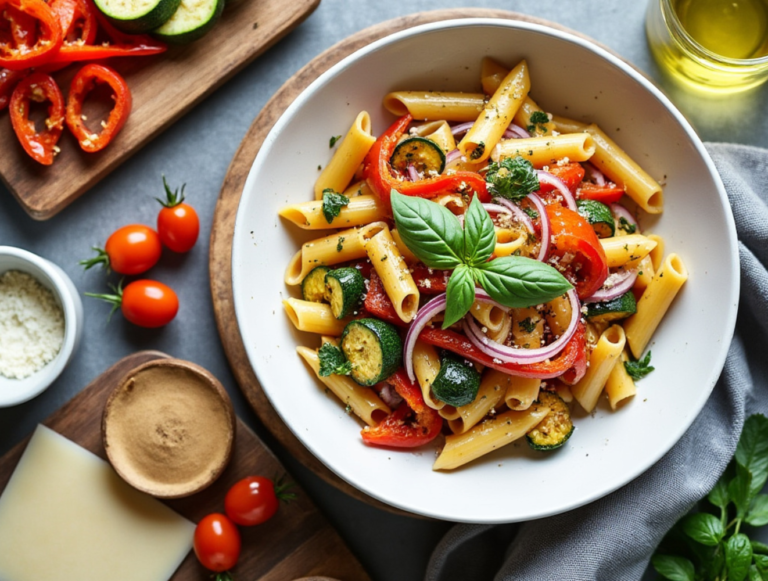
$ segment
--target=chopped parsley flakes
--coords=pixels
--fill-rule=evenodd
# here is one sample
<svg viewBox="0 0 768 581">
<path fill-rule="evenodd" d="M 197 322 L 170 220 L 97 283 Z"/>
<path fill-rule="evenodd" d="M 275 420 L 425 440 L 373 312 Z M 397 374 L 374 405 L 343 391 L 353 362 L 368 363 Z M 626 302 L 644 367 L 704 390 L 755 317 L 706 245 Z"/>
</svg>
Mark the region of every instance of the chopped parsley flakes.
<svg viewBox="0 0 768 581">
<path fill-rule="evenodd" d="M 343 136 L 340 135 L 336 136 L 332 136 L 329 141 L 329 148 L 333 148 L 334 146 L 342 137 Z"/>
<path fill-rule="evenodd" d="M 323 191 L 323 200 L 322 211 L 328 224 L 332 223 L 334 218 L 339 216 L 342 207 L 349 205 L 349 198 L 342 194 L 336 193 L 332 188 L 328 188 Z"/>
<path fill-rule="evenodd" d="M 633 360 L 625 361 L 624 364 L 626 371 L 631 378 L 636 381 L 643 378 L 656 369 L 650 365 L 651 357 L 651 351 L 649 351 L 642 360 Z"/>
<path fill-rule="evenodd" d="M 534 134 L 537 130 L 543 133 L 547 132 L 546 124 L 549 123 L 549 118 L 547 114 L 541 111 L 536 111 L 531 115 L 530 119 L 530 123 L 527 127 L 528 132 Z"/>
<path fill-rule="evenodd" d="M 344 355 L 340 349 L 330 343 L 324 343 L 318 352 L 319 362 L 320 362 L 319 375 L 324 377 L 329 376 L 334 374 L 339 375 L 349 375 L 352 370 L 352 364 L 345 359 Z"/>
<path fill-rule="evenodd" d="M 492 162 L 489 166 L 486 176 L 489 191 L 492 195 L 510 199 L 515 201 L 520 200 L 529 194 L 540 189 L 538 176 L 531 162 L 520 156 L 512 158 L 505 158 L 498 162 Z"/>
</svg>

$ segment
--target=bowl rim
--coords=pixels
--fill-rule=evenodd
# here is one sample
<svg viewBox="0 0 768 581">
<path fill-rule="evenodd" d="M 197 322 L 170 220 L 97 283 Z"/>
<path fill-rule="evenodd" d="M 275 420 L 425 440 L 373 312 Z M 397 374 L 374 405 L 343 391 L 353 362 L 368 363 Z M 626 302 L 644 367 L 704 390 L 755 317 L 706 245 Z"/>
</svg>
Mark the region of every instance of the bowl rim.
<svg viewBox="0 0 768 581">
<path fill-rule="evenodd" d="M 51 282 L 51 289 L 62 308 L 64 316 L 64 336 L 62 345 L 57 355 L 40 369 L 24 380 L 35 378 L 26 392 L 21 392 L 16 398 L 0 399 L 0 407 L 10 407 L 24 403 L 36 397 L 46 390 L 61 374 L 73 355 L 77 342 L 78 330 L 79 323 L 77 313 L 76 300 L 70 289 L 72 283 L 62 269 L 49 260 L 31 252 L 17 247 L 9 246 L 0 246 L 0 256 L 12 256 L 25 262 L 40 270 L 47 277 L 48 281 L 40 281 L 38 275 L 27 272 L 47 288 L 46 282 Z M 14 379 L 4 378 L 10 381 Z"/>
<path fill-rule="evenodd" d="M 649 461 L 639 464 L 616 483 L 588 494 L 574 502 L 544 510 L 533 509 L 512 519 L 505 517 L 479 520 L 442 514 L 412 506 L 380 495 L 364 486 L 351 474 L 342 474 L 320 454 L 314 442 L 289 422 L 273 402 L 268 389 L 263 390 L 276 412 L 291 431 L 314 456 L 341 479 L 375 499 L 405 511 L 438 519 L 472 523 L 500 524 L 542 518 L 570 511 L 602 498 L 633 481 L 660 460 L 682 437 L 704 408 L 724 367 L 735 329 L 739 301 L 740 279 L 739 256 L 735 222 L 723 183 L 709 153 L 689 122 L 677 108 L 645 74 L 594 41 L 573 33 L 539 24 L 521 21 L 480 17 L 447 20 L 424 24 L 393 33 L 359 49 L 341 60 L 319 76 L 291 103 L 277 120 L 265 138 L 253 162 L 243 189 L 244 194 L 251 190 L 277 137 L 294 116 L 313 96 L 353 63 L 387 46 L 411 37 L 438 30 L 474 27 L 490 27 L 525 30 L 562 40 L 588 50 L 637 83 L 664 107 L 679 124 L 709 171 L 709 175 L 717 191 L 720 205 L 726 218 L 727 242 L 730 249 L 730 298 L 725 325 L 726 330 L 704 387 L 690 409 L 693 413 L 672 432 L 666 447 L 660 447 Z M 232 278 L 233 302 L 238 325 L 243 317 L 245 300 L 238 291 L 239 276 L 237 266 L 241 261 L 241 247 L 236 243 L 245 228 L 244 204 L 241 198 L 235 223 L 232 248 Z M 254 351 L 243 341 L 249 363 L 260 382 L 262 364 Z"/>
</svg>

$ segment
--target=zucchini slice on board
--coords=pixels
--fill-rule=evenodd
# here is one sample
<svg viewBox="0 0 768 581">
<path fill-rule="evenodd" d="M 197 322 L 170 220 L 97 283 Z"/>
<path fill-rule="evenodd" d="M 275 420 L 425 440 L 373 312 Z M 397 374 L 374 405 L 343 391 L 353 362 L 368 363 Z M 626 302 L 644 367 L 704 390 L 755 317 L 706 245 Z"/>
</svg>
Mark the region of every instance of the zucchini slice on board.
<svg viewBox="0 0 768 581">
<path fill-rule="evenodd" d="M 406 138 L 397 145 L 390 159 L 391 164 L 394 169 L 406 173 L 408 165 L 413 165 L 416 170 L 420 172 L 428 172 L 433 171 L 439 174 L 443 172 L 445 165 L 446 156 L 441 147 L 435 142 L 427 138 L 415 136 Z"/>
<path fill-rule="evenodd" d="M 471 403 L 477 395 L 481 379 L 480 374 L 472 367 L 466 364 L 457 356 L 449 352 L 445 352 L 442 357 L 440 370 L 432 384 L 432 390 L 436 399 L 455 407 L 460 407 Z"/>
<path fill-rule="evenodd" d="M 371 386 L 388 378 L 398 369 L 402 362 L 402 342 L 396 328 L 392 325 L 378 319 L 367 318 L 351 321 L 346 327 L 341 337 L 341 349 L 347 359 L 352 365 L 351 378 L 360 385 Z"/>
<path fill-rule="evenodd" d="M 594 200 L 577 200 L 578 213 L 584 217 L 590 224 L 599 238 L 607 238 L 615 235 L 615 223 L 613 215 L 609 207 L 601 202 Z"/>
<path fill-rule="evenodd" d="M 556 394 L 545 391 L 540 391 L 537 401 L 550 408 L 550 413 L 533 429 L 526 436 L 529 446 L 535 450 L 542 451 L 550 451 L 562 447 L 572 434 L 574 429 L 567 404 Z"/>
<path fill-rule="evenodd" d="M 155 36 L 166 42 L 174 44 L 186 44 L 199 39 L 212 29 L 221 15 L 225 4 L 224 0 L 182 0 L 180 6 L 168 21 L 154 31 Z"/>
<path fill-rule="evenodd" d="M 127 33 L 143 33 L 148 32 L 161 26 L 170 19 L 180 6 L 181 0 L 94 0 L 97 7 L 110 21 L 115 27 Z"/>
<path fill-rule="evenodd" d="M 589 321 L 596 323 L 608 323 L 626 318 L 636 313 L 637 306 L 635 297 L 631 290 L 624 294 L 609 301 L 589 303 L 585 304 L 587 310 L 586 317 Z"/>
<path fill-rule="evenodd" d="M 326 293 L 325 276 L 331 269 L 326 266 L 317 266 L 306 275 L 301 284 L 302 294 L 303 300 L 313 302 L 324 302 Z"/>
<path fill-rule="evenodd" d="M 325 298 L 330 305 L 333 315 L 338 319 L 342 319 L 351 313 L 359 304 L 365 289 L 365 285 L 363 277 L 357 269 L 349 267 L 345 267 L 332 270 L 327 272 L 324 279 L 325 285 Z"/>
</svg>

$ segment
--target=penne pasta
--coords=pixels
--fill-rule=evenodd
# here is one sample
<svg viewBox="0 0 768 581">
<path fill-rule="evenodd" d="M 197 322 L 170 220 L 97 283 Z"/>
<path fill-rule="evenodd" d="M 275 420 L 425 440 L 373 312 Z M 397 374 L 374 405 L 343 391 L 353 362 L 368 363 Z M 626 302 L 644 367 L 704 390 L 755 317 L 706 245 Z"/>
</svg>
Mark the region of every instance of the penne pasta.
<svg viewBox="0 0 768 581">
<path fill-rule="evenodd" d="M 449 427 L 454 434 L 461 434 L 472 428 L 490 412 L 503 398 L 508 388 L 509 383 L 512 376 L 492 369 L 485 369 L 475 400 L 469 404 L 457 408 L 459 417 L 448 422 Z"/>
<path fill-rule="evenodd" d="M 552 332 L 557 336 L 562 335 L 567 329 L 570 323 L 572 314 L 572 308 L 569 299 L 564 295 L 553 300 L 545 305 L 544 312 L 546 322 Z"/>
<path fill-rule="evenodd" d="M 338 216 L 334 217 L 329 224 L 322 210 L 322 202 L 317 200 L 290 205 L 279 210 L 278 214 L 303 229 L 312 230 L 319 229 L 348 228 L 382 220 L 386 217 L 386 211 L 378 197 L 374 195 L 362 195 L 351 197 L 348 205 L 341 208 Z"/>
<path fill-rule="evenodd" d="M 488 330 L 492 331 L 499 331 L 504 323 L 505 309 L 490 303 L 475 301 L 468 312 L 483 326 Z"/>
<path fill-rule="evenodd" d="M 417 120 L 431 121 L 440 120 L 460 122 L 475 121 L 482 111 L 485 104 L 485 98 L 483 94 L 454 92 L 410 91 L 398 91 L 387 94 L 383 102 L 384 107 L 393 114 L 399 117 L 409 113 Z"/>
<path fill-rule="evenodd" d="M 580 162 L 589 160 L 595 152 L 595 143 L 592 137 L 587 133 L 568 134 L 534 137 L 523 139 L 510 139 L 502 140 L 493 151 L 491 157 L 495 162 L 505 158 L 520 156 L 530 161 L 534 166 L 539 167 L 550 165 L 556 165 L 558 160 L 566 158 L 572 162 Z"/>
<path fill-rule="evenodd" d="M 586 373 L 582 379 L 571 388 L 573 396 L 587 413 L 591 413 L 594 409 L 603 390 L 607 380 L 617 362 L 619 361 L 626 342 L 624 329 L 618 325 L 612 325 L 601 334 L 589 358 L 589 363 Z"/>
<path fill-rule="evenodd" d="M 621 353 L 619 362 L 616 364 L 608 377 L 605 388 L 612 410 L 616 410 L 620 404 L 624 403 L 636 394 L 636 387 L 634 382 L 627 372 L 624 363 L 629 359 L 625 350 Z"/>
<path fill-rule="evenodd" d="M 332 336 L 340 336 L 343 332 L 346 325 L 350 319 L 336 319 L 333 315 L 329 304 L 306 301 L 294 298 L 289 298 L 282 301 L 286 313 L 291 321 L 298 330 L 313 333 Z"/>
<path fill-rule="evenodd" d="M 438 144 L 445 154 L 456 149 L 456 143 L 450 127 L 446 121 L 434 121 L 414 128 L 411 132 L 411 134 L 429 139 Z"/>
<path fill-rule="evenodd" d="M 393 229 L 390 233 L 400 253 L 405 261 L 410 264 L 418 262 L 418 258 L 411 252 L 402 240 L 397 230 Z"/>
<path fill-rule="evenodd" d="M 647 237 L 651 240 L 656 243 L 656 246 L 651 250 L 650 255 L 654 272 L 660 269 L 664 258 L 665 244 L 663 238 L 655 234 L 648 234 Z"/>
<path fill-rule="evenodd" d="M 615 268 L 623 266 L 627 268 L 633 268 L 639 265 L 642 259 L 650 253 L 656 245 L 656 242 L 649 238 L 640 234 L 633 234 L 624 236 L 600 239 L 600 243 L 604 251 L 609 268 Z"/>
<path fill-rule="evenodd" d="M 654 270 L 652 260 L 650 254 L 649 254 L 640 261 L 637 267 L 638 275 L 633 288 L 642 291 L 646 288 L 652 279 L 655 271 Z"/>
<path fill-rule="evenodd" d="M 432 385 L 440 370 L 441 366 L 439 357 L 436 349 L 432 346 L 417 339 L 413 353 L 413 362 L 414 372 L 422 392 L 423 397 L 426 404 L 433 409 L 438 410 L 442 409 L 447 404 L 435 398 L 432 392 Z"/>
<path fill-rule="evenodd" d="M 535 307 L 529 307 L 527 308 L 514 309 L 511 311 L 512 317 L 512 321 L 511 332 L 514 345 L 528 349 L 540 348 L 544 330 L 544 319 Z"/>
<path fill-rule="evenodd" d="M 332 265 L 365 257 L 366 253 L 363 243 L 360 238 L 358 229 L 348 229 L 303 244 L 301 250 L 296 253 L 287 267 L 285 277 L 285 283 L 290 286 L 294 286 L 300 284 L 306 275 L 314 268 L 321 265 Z"/>
<path fill-rule="evenodd" d="M 358 196 L 371 195 L 375 195 L 368 185 L 365 180 L 353 182 L 343 193 L 346 197 L 351 198 Z"/>
<path fill-rule="evenodd" d="M 510 378 L 504 398 L 506 404 L 509 409 L 519 411 L 528 409 L 537 398 L 542 383 L 542 379 L 532 378 L 527 378 L 516 376 L 509 376 Z"/>
</svg>

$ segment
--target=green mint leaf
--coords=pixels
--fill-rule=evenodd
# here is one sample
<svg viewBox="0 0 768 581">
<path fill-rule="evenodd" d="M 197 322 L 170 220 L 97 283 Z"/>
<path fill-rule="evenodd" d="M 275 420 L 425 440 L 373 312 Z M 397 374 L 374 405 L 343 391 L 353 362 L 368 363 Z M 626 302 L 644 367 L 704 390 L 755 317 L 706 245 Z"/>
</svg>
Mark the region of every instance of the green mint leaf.
<svg viewBox="0 0 768 581">
<path fill-rule="evenodd" d="M 456 216 L 439 204 L 420 198 L 402 195 L 393 189 L 391 193 L 391 202 L 394 219 L 401 239 L 420 261 L 430 268 L 443 269 L 452 269 L 463 263 L 464 233 Z"/>
<path fill-rule="evenodd" d="M 708 497 L 709 502 L 720 508 L 726 508 L 730 500 L 728 494 L 728 486 L 726 480 L 721 477 L 721 478 L 709 494 Z"/>
<path fill-rule="evenodd" d="M 750 505 L 753 496 L 751 492 L 752 476 L 750 471 L 746 468 L 737 463 L 736 466 L 736 477 L 728 484 L 728 492 L 730 500 L 734 503 L 737 509 L 737 517 L 743 519 Z"/>
<path fill-rule="evenodd" d="M 714 547 L 719 543 L 723 536 L 724 532 L 722 523 L 719 519 L 712 515 L 707 513 L 695 513 L 685 518 L 682 524 L 684 533 L 697 542 L 707 546 Z"/>
<path fill-rule="evenodd" d="M 620 228 L 624 230 L 629 234 L 634 234 L 636 231 L 636 225 L 629 223 L 624 217 L 620 217 L 619 222 Z"/>
<path fill-rule="evenodd" d="M 766 559 L 768 559 L 768 545 L 757 541 L 751 541 L 752 549 L 753 551 L 753 555 L 764 555 L 766 556 Z M 757 557 L 755 556 L 755 560 L 757 561 Z"/>
<path fill-rule="evenodd" d="M 318 355 L 320 364 L 319 375 L 324 377 L 329 376 L 334 374 L 339 375 L 349 375 L 352 370 L 351 363 L 345 359 L 343 352 L 337 347 L 330 343 L 324 343 L 318 352 Z"/>
<path fill-rule="evenodd" d="M 749 524 L 753 526 L 763 526 L 768 524 L 768 495 L 764 494 L 757 494 L 752 501 L 744 520 Z"/>
<path fill-rule="evenodd" d="M 729 538 L 725 545 L 725 554 L 726 566 L 729 581 L 743 581 L 747 576 L 752 560 L 752 550 L 749 539 L 745 534 L 739 533 Z"/>
<path fill-rule="evenodd" d="M 531 162 L 520 156 L 512 158 L 505 158 L 498 162 L 490 162 L 486 176 L 489 192 L 493 195 L 517 201 L 531 193 L 540 189 L 539 179 Z"/>
<path fill-rule="evenodd" d="M 768 477 L 768 418 L 760 414 L 754 414 L 746 419 L 736 450 L 735 459 L 738 464 L 749 470 L 752 476 L 752 495 L 757 494 L 763 487 Z"/>
<path fill-rule="evenodd" d="M 470 266 L 477 266 L 487 261 L 495 249 L 496 241 L 495 229 L 490 216 L 483 207 L 477 196 L 473 196 L 464 220 L 464 247 L 463 262 Z"/>
<path fill-rule="evenodd" d="M 637 360 L 629 360 L 624 362 L 625 368 L 628 374 L 635 381 L 642 379 L 651 372 L 655 370 L 654 366 L 650 366 L 651 356 L 651 351 L 648 351 L 644 358 Z"/>
<path fill-rule="evenodd" d="M 528 258 L 512 256 L 493 259 L 478 266 L 479 282 L 492 298 L 503 305 L 514 308 L 522 308 L 548 302 L 562 295 L 573 287 L 557 270 L 547 264 Z"/>
<path fill-rule="evenodd" d="M 659 575 L 670 581 L 694 581 L 695 577 L 695 573 L 693 563 L 686 558 L 666 555 L 655 555 L 651 561 L 654 568 Z"/>
<path fill-rule="evenodd" d="M 472 269 L 462 264 L 457 267 L 452 273 L 448 282 L 446 291 L 447 305 L 442 328 L 446 329 L 464 317 L 471 307 L 475 299 L 475 284 Z"/>
<path fill-rule="evenodd" d="M 342 138 L 342 134 L 337 136 L 332 136 L 329 141 L 329 148 L 333 148 L 336 143 Z"/>
<path fill-rule="evenodd" d="M 342 194 L 336 193 L 332 188 L 328 188 L 323 191 L 323 196 L 322 211 L 328 224 L 332 223 L 334 218 L 339 216 L 341 209 L 349 204 L 349 198 Z"/>
<path fill-rule="evenodd" d="M 753 557 L 756 568 L 761 575 L 763 579 L 768 578 L 768 555 L 762 553 L 768 550 L 768 546 L 753 540 L 750 544 L 753 552 Z M 760 553 L 756 553 L 759 549 Z"/>
</svg>

